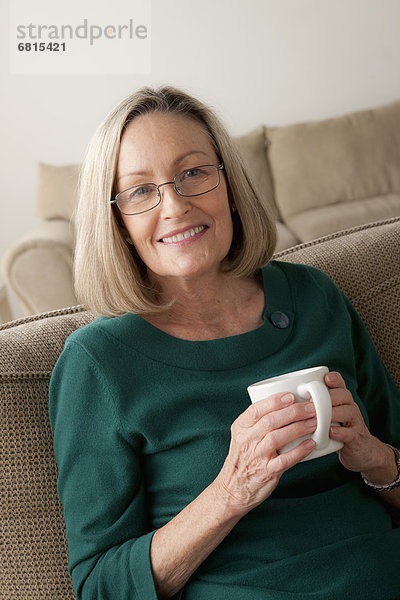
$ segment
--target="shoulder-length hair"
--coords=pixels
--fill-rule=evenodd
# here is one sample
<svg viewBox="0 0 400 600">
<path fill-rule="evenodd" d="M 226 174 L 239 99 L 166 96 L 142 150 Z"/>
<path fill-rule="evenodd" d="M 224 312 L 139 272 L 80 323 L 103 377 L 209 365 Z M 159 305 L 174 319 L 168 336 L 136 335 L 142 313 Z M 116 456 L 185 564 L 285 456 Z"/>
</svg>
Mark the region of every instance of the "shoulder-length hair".
<svg viewBox="0 0 400 600">
<path fill-rule="evenodd" d="M 178 114 L 195 120 L 204 127 L 220 160 L 224 163 L 229 197 L 232 206 L 233 240 L 229 253 L 223 262 L 223 269 L 235 277 L 251 277 L 270 260 L 276 245 L 276 231 L 275 222 L 268 208 L 260 201 L 231 139 L 222 124 L 211 109 L 182 90 L 166 86 L 155 89 L 145 87 L 128 96 L 109 115 L 97 130 L 88 148 L 80 176 L 80 194 L 75 216 L 76 228 L 76 238 L 74 262 L 74 278 L 77 297 L 88 309 L 100 315 L 113 317 L 129 312 L 143 315 L 163 311 L 172 305 L 162 304 L 159 298 L 159 290 L 148 280 L 146 268 L 133 247 L 127 241 L 117 207 L 109 202 L 117 192 L 115 182 L 121 137 L 128 124 L 136 117 L 153 112 Z"/>
</svg>

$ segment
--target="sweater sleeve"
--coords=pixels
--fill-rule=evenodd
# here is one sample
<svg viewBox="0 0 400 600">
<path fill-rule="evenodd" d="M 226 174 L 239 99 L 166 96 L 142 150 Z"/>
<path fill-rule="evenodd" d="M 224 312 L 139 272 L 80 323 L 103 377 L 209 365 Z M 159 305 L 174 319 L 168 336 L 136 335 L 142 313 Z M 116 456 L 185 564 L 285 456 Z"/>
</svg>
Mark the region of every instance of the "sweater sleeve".
<svg viewBox="0 0 400 600">
<path fill-rule="evenodd" d="M 133 435 L 126 434 L 117 413 L 111 392 L 97 364 L 79 343 L 68 340 L 51 377 L 49 398 L 50 420 L 54 435 L 54 449 L 58 470 L 58 493 L 63 506 L 69 552 L 69 567 L 77 600 L 157 600 L 150 560 L 150 545 L 153 532 L 148 527 L 145 506 L 145 489 L 140 464 L 140 441 Z"/>
<path fill-rule="evenodd" d="M 350 328 L 356 378 L 356 394 L 365 407 L 368 415 L 368 425 L 372 434 L 382 441 L 400 448 L 400 392 L 393 381 L 378 353 L 362 319 L 350 301 L 325 273 L 312 267 L 306 267 L 314 283 L 326 297 L 326 304 L 335 315 L 340 314 L 343 325 Z"/>
<path fill-rule="evenodd" d="M 382 441 L 400 448 L 400 392 L 393 381 L 384 364 L 379 356 L 371 338 L 361 318 L 349 300 L 344 298 L 352 323 L 352 333 L 356 367 L 358 388 L 357 392 L 360 399 L 365 404 L 369 419 L 370 432 Z"/>
</svg>

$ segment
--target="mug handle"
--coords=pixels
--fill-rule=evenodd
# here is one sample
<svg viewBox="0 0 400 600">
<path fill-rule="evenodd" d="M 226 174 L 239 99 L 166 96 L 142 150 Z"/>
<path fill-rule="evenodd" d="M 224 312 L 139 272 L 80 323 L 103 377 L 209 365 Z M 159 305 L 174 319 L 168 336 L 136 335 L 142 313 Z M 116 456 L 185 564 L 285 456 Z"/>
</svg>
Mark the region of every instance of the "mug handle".
<svg viewBox="0 0 400 600">
<path fill-rule="evenodd" d="M 331 400 L 328 389 L 322 381 L 312 381 L 299 386 L 298 392 L 301 397 L 311 397 L 315 405 L 317 422 L 317 427 L 315 431 L 311 436 L 316 445 L 316 449 L 321 450 L 325 448 L 329 442 L 329 429 L 331 424 L 332 412 L 332 407 Z"/>
</svg>

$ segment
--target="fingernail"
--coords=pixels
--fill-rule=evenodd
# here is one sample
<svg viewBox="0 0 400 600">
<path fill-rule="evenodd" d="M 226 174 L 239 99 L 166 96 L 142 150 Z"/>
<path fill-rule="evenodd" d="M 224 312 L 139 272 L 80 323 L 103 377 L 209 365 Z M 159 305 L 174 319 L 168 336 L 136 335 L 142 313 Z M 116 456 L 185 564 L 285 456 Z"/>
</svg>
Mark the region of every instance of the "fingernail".
<svg viewBox="0 0 400 600">
<path fill-rule="evenodd" d="M 294 398 L 293 394 L 289 393 L 290 394 L 286 394 L 281 398 L 281 402 L 284 404 L 291 404 L 289 403 L 293 402 Z"/>
<path fill-rule="evenodd" d="M 337 383 L 339 382 L 339 378 L 337 374 L 335 373 L 329 373 L 327 377 L 328 377 L 328 380 L 332 383 Z"/>
<path fill-rule="evenodd" d="M 315 407 L 313 402 L 310 402 L 306 403 L 304 410 L 307 412 L 312 414 L 315 413 Z"/>
</svg>

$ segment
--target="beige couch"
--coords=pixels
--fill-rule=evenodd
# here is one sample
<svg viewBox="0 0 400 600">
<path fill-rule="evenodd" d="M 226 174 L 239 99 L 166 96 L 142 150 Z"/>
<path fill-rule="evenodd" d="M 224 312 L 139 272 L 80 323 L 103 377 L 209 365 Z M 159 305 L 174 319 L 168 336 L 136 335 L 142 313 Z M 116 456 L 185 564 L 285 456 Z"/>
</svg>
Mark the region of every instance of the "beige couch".
<svg viewBox="0 0 400 600">
<path fill-rule="evenodd" d="M 400 101 L 386 106 L 326 120 L 280 127 L 262 126 L 235 140 L 254 183 L 264 202 L 272 206 L 278 225 L 278 251 L 352 226 L 400 215 Z M 76 200 L 78 165 L 56 166 L 39 164 L 37 213 L 43 222 L 15 244 L 3 258 L 2 267 L 4 279 L 27 315 L 76 303 L 71 274 L 73 246 L 73 223 L 71 217 Z"/>
<path fill-rule="evenodd" d="M 74 600 L 71 581 L 67 571 L 67 549 L 62 511 L 57 495 L 56 484 L 56 468 L 53 456 L 52 437 L 48 416 L 48 385 L 51 372 L 68 335 L 93 319 L 93 315 L 77 307 L 35 316 L 0 326 L 0 417 L 2 428 L 0 443 L 0 466 L 1 488 L 0 517 L 1 538 L 0 551 L 0 598 L 6 600 Z M 384 362 L 396 383 L 400 388 L 400 217 L 388 221 L 357 228 L 290 249 L 278 255 L 281 260 L 304 263 L 316 266 L 328 273 L 355 305 L 362 317 Z"/>
</svg>

